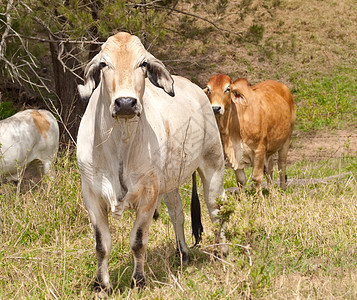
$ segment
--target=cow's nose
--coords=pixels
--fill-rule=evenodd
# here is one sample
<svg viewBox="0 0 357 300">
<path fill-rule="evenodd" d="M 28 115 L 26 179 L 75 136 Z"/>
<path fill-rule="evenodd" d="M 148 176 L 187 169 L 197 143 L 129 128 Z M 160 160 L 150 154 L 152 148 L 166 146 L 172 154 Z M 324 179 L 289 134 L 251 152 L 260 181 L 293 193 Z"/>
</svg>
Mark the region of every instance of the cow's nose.
<svg viewBox="0 0 357 300">
<path fill-rule="evenodd" d="M 136 98 L 128 97 L 120 97 L 115 100 L 115 115 L 118 116 L 129 117 L 133 116 L 137 114 L 137 107 L 136 109 L 137 100 Z"/>
<path fill-rule="evenodd" d="M 137 101 L 137 99 L 130 97 L 120 97 L 115 100 L 115 104 L 119 107 L 134 107 L 136 105 Z"/>
<path fill-rule="evenodd" d="M 219 114 L 221 109 L 221 106 L 212 106 L 212 108 L 215 114 Z"/>
</svg>

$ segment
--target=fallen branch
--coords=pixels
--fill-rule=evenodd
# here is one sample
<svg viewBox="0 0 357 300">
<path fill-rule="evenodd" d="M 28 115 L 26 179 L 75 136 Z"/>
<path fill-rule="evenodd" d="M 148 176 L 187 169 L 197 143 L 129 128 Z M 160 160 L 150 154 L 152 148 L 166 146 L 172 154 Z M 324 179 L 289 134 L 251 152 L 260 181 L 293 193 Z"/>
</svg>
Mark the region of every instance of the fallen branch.
<svg viewBox="0 0 357 300">
<path fill-rule="evenodd" d="M 249 261 L 249 265 L 250 267 L 247 275 L 248 277 L 251 271 L 252 265 L 251 251 L 250 253 L 250 250 L 251 248 L 249 244 L 245 246 L 244 245 L 236 244 L 234 245 L 242 248 L 246 250 L 248 257 Z"/>
<path fill-rule="evenodd" d="M 296 178 L 288 179 L 287 182 L 287 186 L 301 186 L 305 185 L 323 183 L 321 184 L 326 184 L 330 181 L 338 179 L 346 176 L 350 176 L 354 179 L 354 176 L 352 172 L 345 172 L 347 173 L 342 173 L 338 175 L 326 176 L 328 177 L 320 178 L 300 179 Z M 238 189 L 237 187 L 231 187 L 226 189 L 226 191 L 233 193 L 237 193 Z M 262 182 L 262 187 L 267 187 L 267 182 Z M 274 184 L 279 184 L 279 181 L 274 181 Z"/>
<path fill-rule="evenodd" d="M 174 281 L 174 282 L 179 288 L 182 292 L 185 292 L 185 290 L 181 285 L 176 277 L 171 273 L 172 274 L 170 274 L 172 278 Z"/>
<path fill-rule="evenodd" d="M 341 178 L 347 176 L 353 176 L 352 172 L 348 172 L 346 173 L 342 173 L 338 175 L 326 176 L 328 177 L 320 178 L 300 179 L 291 179 L 287 180 L 287 186 L 296 185 L 304 185 L 322 183 L 326 184 L 330 181 Z"/>
<path fill-rule="evenodd" d="M 228 262 L 225 260 L 224 260 L 216 255 L 213 254 L 206 251 L 200 251 L 203 253 L 211 256 L 215 259 L 220 261 L 226 264 L 234 267 L 234 265 L 232 263 Z"/>
</svg>

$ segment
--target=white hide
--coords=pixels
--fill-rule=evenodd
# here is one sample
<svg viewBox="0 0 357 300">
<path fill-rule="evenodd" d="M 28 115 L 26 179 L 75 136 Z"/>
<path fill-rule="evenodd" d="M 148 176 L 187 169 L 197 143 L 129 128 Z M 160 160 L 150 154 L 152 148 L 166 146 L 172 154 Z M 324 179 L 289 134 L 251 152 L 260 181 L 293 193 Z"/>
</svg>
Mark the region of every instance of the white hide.
<svg viewBox="0 0 357 300">
<path fill-rule="evenodd" d="M 108 212 L 119 219 L 126 208 L 133 208 L 136 212 L 136 219 L 130 235 L 130 243 L 134 256 L 134 268 L 132 285 L 139 282 L 144 283 L 144 256 L 148 240 L 149 227 L 159 200 L 164 196 L 175 231 L 178 245 L 183 254 L 188 255 L 188 248 L 184 239 L 182 206 L 178 189 L 198 168 L 204 187 L 205 199 L 212 221 L 217 222 L 219 208 L 216 203 L 217 197 L 224 197 L 223 181 L 224 169 L 224 157 L 218 129 L 208 98 L 199 87 L 183 77 L 171 76 L 162 63 L 145 50 L 137 37 L 124 33 L 120 33 L 112 37 L 102 46 L 102 50 L 86 67 L 85 86 L 79 86 L 79 92 L 86 99 L 94 88 L 79 128 L 77 146 L 77 158 L 81 175 L 83 196 L 96 237 L 97 261 L 97 283 L 101 290 L 109 288 L 108 259 L 112 245 L 107 216 Z M 123 96 L 137 99 L 135 115 L 130 118 L 115 116 L 115 100 Z M 95 77 L 98 85 L 93 85 Z"/>
<path fill-rule="evenodd" d="M 49 112 L 45 110 L 38 110 L 31 109 L 19 112 L 9 118 L 0 121 L 0 165 L 1 175 L 5 177 L 9 180 L 18 180 L 21 173 L 28 164 L 35 160 L 40 161 L 43 166 L 43 173 L 47 173 L 50 169 L 51 165 L 57 154 L 59 143 L 59 130 L 57 122 L 53 115 Z"/>
<path fill-rule="evenodd" d="M 119 217 L 124 208 L 132 206 L 128 197 L 123 198 L 126 193 L 121 187 L 125 185 L 129 192 L 139 190 L 142 183 L 139 179 L 145 177 L 151 172 L 158 178 L 159 194 L 169 192 L 184 183 L 201 164 L 206 161 L 208 155 L 212 156 L 212 165 L 221 163 L 220 143 L 217 126 L 209 103 L 205 95 L 199 87 L 182 77 L 173 76 L 175 84 L 175 97 L 170 97 L 162 90 L 154 86 L 146 79 L 145 93 L 143 99 L 143 115 L 127 120 L 119 120 L 112 118 L 109 109 L 105 107 L 98 110 L 101 101 L 100 94 L 101 85 L 95 90 L 80 124 L 77 146 L 77 157 L 83 181 L 87 182 L 93 192 L 105 201 L 113 214 Z M 122 165 L 125 182 L 119 182 L 119 171 Z"/>
</svg>

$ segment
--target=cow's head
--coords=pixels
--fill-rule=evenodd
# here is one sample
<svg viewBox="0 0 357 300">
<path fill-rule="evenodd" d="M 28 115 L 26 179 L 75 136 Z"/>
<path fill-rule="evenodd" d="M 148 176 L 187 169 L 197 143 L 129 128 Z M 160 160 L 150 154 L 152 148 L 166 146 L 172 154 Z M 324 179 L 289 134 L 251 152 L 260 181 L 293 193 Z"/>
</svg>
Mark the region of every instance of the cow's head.
<svg viewBox="0 0 357 300">
<path fill-rule="evenodd" d="M 239 78 L 234 81 L 231 86 L 231 98 L 234 103 L 244 105 L 248 105 L 248 100 L 252 99 L 252 95 L 253 91 L 249 84 L 248 80 L 245 78 Z"/>
<path fill-rule="evenodd" d="M 171 96 L 174 96 L 173 80 L 170 74 L 161 61 L 157 59 L 145 49 L 139 39 L 135 36 L 122 32 L 110 37 L 102 46 L 101 50 L 86 67 L 85 74 L 84 85 L 79 85 L 78 89 L 80 96 L 83 100 L 88 100 L 99 84 L 101 84 L 104 98 L 108 103 L 110 111 L 113 117 L 131 118 L 135 116 L 140 116 L 142 109 L 142 100 L 145 88 L 145 80 L 146 74 L 154 85 L 161 88 Z"/>
<path fill-rule="evenodd" d="M 204 91 L 208 97 L 212 106 L 214 112 L 216 116 L 222 116 L 231 102 L 231 86 L 232 82 L 229 76 L 223 74 L 219 74 L 211 77 Z"/>
</svg>

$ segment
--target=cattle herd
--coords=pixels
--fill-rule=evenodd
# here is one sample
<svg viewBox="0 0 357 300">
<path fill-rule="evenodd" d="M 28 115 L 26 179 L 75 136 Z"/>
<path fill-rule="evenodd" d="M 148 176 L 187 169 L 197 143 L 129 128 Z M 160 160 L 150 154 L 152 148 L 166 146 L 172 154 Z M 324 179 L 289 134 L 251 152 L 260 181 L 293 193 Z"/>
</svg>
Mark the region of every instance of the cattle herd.
<svg viewBox="0 0 357 300">
<path fill-rule="evenodd" d="M 202 181 L 204 198 L 212 222 L 218 224 L 215 236 L 218 254 L 225 256 L 229 252 L 225 237 L 225 222 L 219 219 L 220 203 L 226 199 L 223 183 L 225 166 L 231 166 L 235 171 L 238 188 L 242 188 L 246 182 L 244 167 L 253 166 L 252 178 L 255 183 L 257 197 L 262 197 L 261 183 L 264 172 L 270 184 L 272 180 L 273 154 L 278 153 L 278 164 L 281 188 L 286 189 L 285 170 L 289 146 L 296 116 L 293 97 L 285 85 L 269 80 L 250 86 L 247 80 L 243 78 L 232 81 L 230 77 L 222 74 L 214 75 L 203 90 L 185 78 L 171 75 L 162 62 L 149 53 L 136 36 L 121 32 L 108 38 L 97 55 L 86 65 L 84 84 L 78 86 L 80 97 L 89 103 L 79 126 L 77 145 L 77 157 L 81 178 L 83 197 L 94 232 L 96 244 L 97 270 L 94 291 L 107 292 L 110 287 L 108 268 L 108 261 L 112 246 L 108 220 L 109 211 L 116 218 L 120 218 L 124 210 L 130 208 L 136 210 L 136 219 L 130 234 L 130 244 L 134 259 L 134 269 L 131 286 L 141 288 L 145 284 L 144 263 L 150 223 L 162 200 L 166 203 L 175 232 L 177 249 L 181 262 L 189 262 L 189 253 L 184 234 L 184 216 L 178 188 L 197 170 Z M 18 180 L 24 168 L 32 161 L 39 161 L 43 167 L 43 173 L 49 172 L 57 154 L 59 141 L 58 122 L 48 110 L 30 110 L 20 112 L 0 122 L 1 176 L 10 180 Z M 196 243 L 200 240 L 201 228 L 198 198 L 193 196 L 196 205 L 191 205 Z"/>
</svg>

